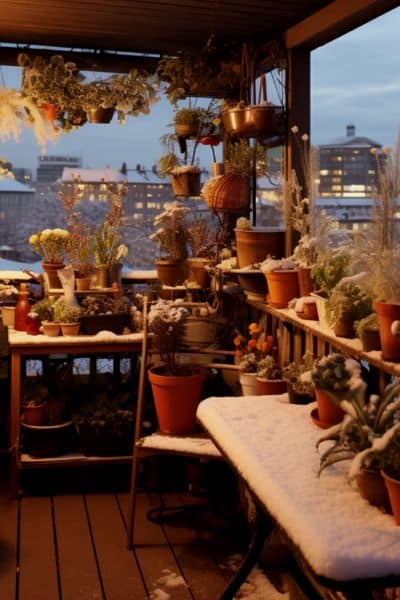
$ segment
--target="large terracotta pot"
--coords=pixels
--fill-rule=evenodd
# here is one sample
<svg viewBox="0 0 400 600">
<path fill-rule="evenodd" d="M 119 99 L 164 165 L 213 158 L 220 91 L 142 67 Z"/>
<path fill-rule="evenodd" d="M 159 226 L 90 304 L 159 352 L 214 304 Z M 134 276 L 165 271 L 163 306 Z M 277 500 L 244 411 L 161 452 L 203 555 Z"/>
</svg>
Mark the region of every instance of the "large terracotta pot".
<svg viewBox="0 0 400 600">
<path fill-rule="evenodd" d="M 182 260 L 162 259 L 156 262 L 157 276 L 163 285 L 174 287 L 174 286 L 181 285 L 185 281 L 186 277 L 186 261 Z"/>
<path fill-rule="evenodd" d="M 154 367 L 148 370 L 148 375 L 152 388 L 159 428 L 161 432 L 171 434 L 186 434 L 191 432 L 195 429 L 196 423 L 196 415 L 197 407 L 200 401 L 200 396 L 203 383 L 205 379 L 205 371 L 196 367 L 192 367 L 192 374 L 188 375 L 163 375 L 163 367 Z"/>
<path fill-rule="evenodd" d="M 209 274 L 206 269 L 206 267 L 211 265 L 212 263 L 211 259 L 207 258 L 198 258 L 192 257 L 187 260 L 189 268 L 189 279 L 196 282 L 201 288 L 205 289 L 210 286 L 211 279 Z"/>
<path fill-rule="evenodd" d="M 390 503 L 388 494 L 385 483 L 380 471 L 369 469 L 362 469 L 356 476 L 356 481 L 359 492 L 362 498 L 366 499 L 371 505 L 383 508 L 388 512 L 390 512 Z"/>
<path fill-rule="evenodd" d="M 318 417 L 320 422 L 328 425 L 334 425 L 339 423 L 343 420 L 344 414 L 343 410 L 333 402 L 325 392 L 324 390 L 320 389 L 315 389 L 315 394 L 317 403 L 318 411 Z"/>
<path fill-rule="evenodd" d="M 372 304 L 376 313 L 377 313 L 380 331 L 380 336 L 382 351 L 382 358 L 389 361 L 400 362 L 400 304 L 394 304 L 376 301 Z"/>
<path fill-rule="evenodd" d="M 400 525 L 400 480 L 394 478 L 390 476 L 384 471 L 382 469 L 381 474 L 384 480 L 389 497 L 390 503 L 391 508 L 395 519 L 396 525 Z"/>
<path fill-rule="evenodd" d="M 268 285 L 268 301 L 271 306 L 278 308 L 287 308 L 289 301 L 299 296 L 298 277 L 297 270 L 286 270 L 279 271 L 278 270 L 265 273 Z"/>
<path fill-rule="evenodd" d="M 277 379 L 274 380 L 261 377 L 257 377 L 257 386 L 259 395 L 269 395 L 282 394 L 287 392 L 287 382 L 283 380 Z"/>
<path fill-rule="evenodd" d="M 58 275 L 57 271 L 62 269 L 65 267 L 64 263 L 58 263 L 42 262 L 42 266 L 44 271 L 46 280 L 47 280 L 48 288 L 52 289 L 55 288 L 60 288 L 62 287 L 60 279 Z"/>
<path fill-rule="evenodd" d="M 255 263 L 262 262 L 269 255 L 276 258 L 281 258 L 284 254 L 285 231 L 281 231 L 258 227 L 254 227 L 250 230 L 235 229 L 235 234 L 238 262 L 240 269 Z"/>
</svg>

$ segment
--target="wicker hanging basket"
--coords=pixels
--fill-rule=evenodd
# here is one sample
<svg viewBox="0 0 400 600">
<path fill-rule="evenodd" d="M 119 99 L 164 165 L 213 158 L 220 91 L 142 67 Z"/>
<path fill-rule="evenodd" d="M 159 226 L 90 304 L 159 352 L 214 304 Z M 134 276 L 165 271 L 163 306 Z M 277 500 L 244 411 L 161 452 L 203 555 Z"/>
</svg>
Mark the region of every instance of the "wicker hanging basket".
<svg viewBox="0 0 400 600">
<path fill-rule="evenodd" d="M 209 179 L 203 187 L 202 192 L 203 197 L 209 208 L 215 211 L 242 212 L 248 210 L 249 206 L 249 199 L 250 187 L 249 178 L 243 175 L 227 174 Z"/>
</svg>

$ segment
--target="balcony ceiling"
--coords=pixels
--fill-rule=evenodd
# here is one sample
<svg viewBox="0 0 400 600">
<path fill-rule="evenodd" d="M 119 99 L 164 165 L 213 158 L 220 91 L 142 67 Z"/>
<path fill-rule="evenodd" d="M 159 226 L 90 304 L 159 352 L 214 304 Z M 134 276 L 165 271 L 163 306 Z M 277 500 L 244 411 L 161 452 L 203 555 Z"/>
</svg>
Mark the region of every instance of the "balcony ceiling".
<svg viewBox="0 0 400 600">
<path fill-rule="evenodd" d="M 327 11 L 332 13 L 327 26 L 331 29 L 342 13 L 351 12 L 352 16 L 346 16 L 348 29 L 397 5 L 395 0 L 331 0 L 228 0 L 1 0 L 0 44 L 15 43 L 25 45 L 56 46 L 65 48 L 159 54 L 173 54 L 180 50 L 195 51 L 202 49 L 212 33 L 218 43 L 239 43 L 246 42 L 261 44 L 278 37 L 294 26 Z"/>
</svg>

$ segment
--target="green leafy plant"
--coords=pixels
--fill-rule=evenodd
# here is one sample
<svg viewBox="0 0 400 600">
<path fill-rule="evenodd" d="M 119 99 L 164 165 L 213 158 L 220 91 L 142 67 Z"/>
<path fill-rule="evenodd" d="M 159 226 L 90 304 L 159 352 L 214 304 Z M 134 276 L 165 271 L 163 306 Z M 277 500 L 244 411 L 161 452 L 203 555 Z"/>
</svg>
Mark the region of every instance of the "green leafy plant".
<svg viewBox="0 0 400 600">
<path fill-rule="evenodd" d="M 345 317 L 354 322 L 364 318 L 372 312 L 372 298 L 355 283 L 344 281 L 337 284 L 333 289 L 326 303 L 326 312 L 328 321 L 331 325 L 341 318 Z"/>
<path fill-rule="evenodd" d="M 53 296 L 48 296 L 37 302 L 32 305 L 31 310 L 37 314 L 38 314 L 41 321 L 50 321 L 48 322 L 54 321 L 54 308 L 55 300 Z"/>
<path fill-rule="evenodd" d="M 64 297 L 59 297 L 54 303 L 53 308 L 54 320 L 61 323 L 73 323 L 78 322 L 81 315 L 81 310 L 79 306 L 71 306 L 66 303 Z"/>
<path fill-rule="evenodd" d="M 132 306 L 131 302 L 126 297 L 115 297 L 103 295 L 98 295 L 94 296 L 86 296 L 81 303 L 81 316 L 91 316 L 105 314 L 129 314 Z"/>
<path fill-rule="evenodd" d="M 256 177 L 261 177 L 267 174 L 268 170 L 268 163 L 266 153 L 266 149 L 261 145 L 256 142 L 254 147 L 249 144 L 244 138 L 238 140 L 232 141 L 228 144 L 226 151 L 225 170 L 226 174 L 240 175 L 248 177 L 252 176 L 255 167 Z"/>
<path fill-rule="evenodd" d="M 318 255 L 317 263 L 312 266 L 311 276 L 318 286 L 325 294 L 329 295 L 332 290 L 347 273 L 347 269 L 349 264 L 349 255 L 339 250 L 335 249 Z"/>
<path fill-rule="evenodd" d="M 379 325 L 378 318 L 375 312 L 374 312 L 359 320 L 355 322 L 354 327 L 357 337 L 361 339 L 363 335 L 364 331 L 369 330 L 375 331 L 379 331 Z"/>
<path fill-rule="evenodd" d="M 334 442 L 320 457 L 320 473 L 327 467 L 340 461 L 351 460 L 355 461 L 351 468 L 351 477 L 363 466 L 376 469 L 381 468 L 383 461 L 383 456 L 377 453 L 376 446 L 382 446 L 382 439 L 388 431 L 392 431 L 397 411 L 400 409 L 400 384 L 396 383 L 387 386 L 382 396 L 371 395 L 366 403 L 362 386 L 349 394 L 346 400 L 341 402 L 341 407 L 345 413 L 345 417 L 341 423 L 332 427 L 322 436 L 317 440 L 317 450 L 323 442 Z"/>
</svg>

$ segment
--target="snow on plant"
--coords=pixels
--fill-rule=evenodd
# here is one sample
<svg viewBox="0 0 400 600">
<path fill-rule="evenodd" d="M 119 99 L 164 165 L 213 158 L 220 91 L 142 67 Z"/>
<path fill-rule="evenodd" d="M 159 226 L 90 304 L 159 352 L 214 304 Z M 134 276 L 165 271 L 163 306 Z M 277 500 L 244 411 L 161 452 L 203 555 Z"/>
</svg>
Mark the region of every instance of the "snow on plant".
<svg viewBox="0 0 400 600">
<path fill-rule="evenodd" d="M 291 257 L 279 259 L 275 259 L 268 256 L 260 265 L 260 270 L 265 273 L 276 271 L 285 271 L 292 270 L 296 269 L 296 264 Z"/>
<path fill-rule="evenodd" d="M 176 370 L 178 366 L 178 358 L 177 354 L 182 342 L 185 331 L 185 322 L 190 313 L 187 309 L 172 301 L 159 299 L 156 303 L 151 306 L 148 319 L 149 330 L 153 334 L 153 346 L 159 354 L 162 361 L 165 363 L 168 373 L 173 374 Z"/>
<path fill-rule="evenodd" d="M 311 379 L 317 389 L 325 390 L 333 392 L 343 392 L 358 387 L 362 381 L 361 378 L 361 369 L 359 363 L 353 359 L 350 359 L 339 353 L 333 353 L 324 356 L 317 361 L 311 371 Z"/>
<path fill-rule="evenodd" d="M 248 326 L 248 330 L 250 337 L 248 340 L 241 334 L 236 335 L 233 341 L 235 346 L 235 355 L 239 362 L 239 370 L 242 372 L 256 373 L 262 360 L 273 351 L 275 344 L 274 338 L 271 336 L 266 334 L 261 325 L 253 322 Z"/>
<path fill-rule="evenodd" d="M 370 395 L 368 402 L 365 402 L 363 385 L 350 393 L 347 399 L 341 403 L 341 407 L 345 413 L 345 417 L 341 423 L 332 427 L 322 436 L 318 440 L 316 446 L 328 441 L 335 442 L 320 456 L 320 468 L 319 473 L 328 466 L 340 461 L 353 459 L 357 454 L 358 458 L 354 465 L 354 470 L 359 460 L 364 461 L 364 456 L 371 458 L 368 454 L 363 454 L 360 460 L 359 454 L 365 450 L 374 448 L 375 440 L 382 438 L 388 429 L 392 428 L 397 414 L 400 409 L 400 383 L 388 385 L 382 397 L 375 394 Z"/>
<path fill-rule="evenodd" d="M 166 203 L 164 207 L 164 211 L 154 217 L 153 224 L 157 230 L 149 236 L 149 239 L 158 243 L 165 257 L 172 259 L 178 260 L 186 258 L 187 254 L 187 242 L 188 236 L 184 221 L 185 217 L 190 210 L 190 208 L 181 205 L 176 201 L 170 203 Z"/>
<path fill-rule="evenodd" d="M 259 361 L 257 368 L 257 376 L 261 378 L 276 380 L 277 379 L 281 379 L 282 375 L 280 365 L 272 355 L 267 355 Z"/>
</svg>

